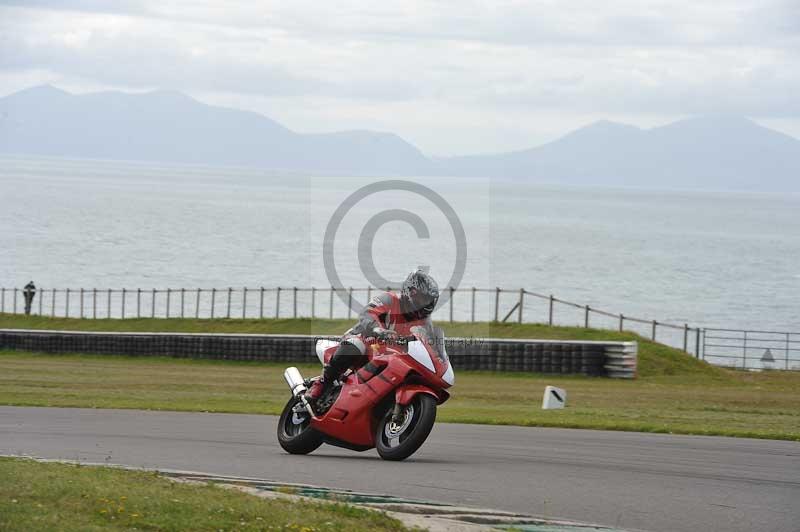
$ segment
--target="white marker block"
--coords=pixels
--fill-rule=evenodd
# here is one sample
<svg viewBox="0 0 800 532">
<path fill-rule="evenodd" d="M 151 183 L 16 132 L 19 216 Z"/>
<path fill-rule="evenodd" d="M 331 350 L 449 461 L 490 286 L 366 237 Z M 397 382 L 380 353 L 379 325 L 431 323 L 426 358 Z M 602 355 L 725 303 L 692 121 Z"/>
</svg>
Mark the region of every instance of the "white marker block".
<svg viewBox="0 0 800 532">
<path fill-rule="evenodd" d="M 561 409 L 565 407 L 566 399 L 566 390 L 552 386 L 547 386 L 544 393 L 542 405 L 542 409 Z"/>
</svg>

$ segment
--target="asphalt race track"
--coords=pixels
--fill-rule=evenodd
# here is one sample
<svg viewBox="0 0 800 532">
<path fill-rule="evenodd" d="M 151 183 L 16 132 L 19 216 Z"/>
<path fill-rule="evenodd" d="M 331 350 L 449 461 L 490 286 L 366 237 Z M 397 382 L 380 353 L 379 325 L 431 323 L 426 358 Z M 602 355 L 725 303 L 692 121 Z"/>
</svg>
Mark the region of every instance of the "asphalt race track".
<svg viewBox="0 0 800 532">
<path fill-rule="evenodd" d="M 424 447 L 413 458 L 401 463 L 383 462 L 374 451 L 359 453 L 324 446 L 310 456 L 289 456 L 280 449 L 275 438 L 276 416 L 77 409 L 0 407 L 0 453 L 247 476 L 356 490 L 572 519 L 612 526 L 657 531 L 797 531 L 800 527 L 800 444 L 796 442 L 579 430 L 438 424 Z"/>
</svg>

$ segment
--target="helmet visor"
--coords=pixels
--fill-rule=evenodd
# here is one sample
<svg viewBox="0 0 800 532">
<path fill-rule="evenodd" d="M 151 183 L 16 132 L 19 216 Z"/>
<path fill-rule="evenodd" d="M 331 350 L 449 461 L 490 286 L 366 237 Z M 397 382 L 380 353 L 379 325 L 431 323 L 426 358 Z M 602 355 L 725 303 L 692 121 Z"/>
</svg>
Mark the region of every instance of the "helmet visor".
<svg viewBox="0 0 800 532">
<path fill-rule="evenodd" d="M 439 297 L 424 293 L 412 288 L 409 292 L 409 303 L 412 311 L 416 313 L 418 316 L 425 317 L 430 316 L 434 310 Z"/>
</svg>

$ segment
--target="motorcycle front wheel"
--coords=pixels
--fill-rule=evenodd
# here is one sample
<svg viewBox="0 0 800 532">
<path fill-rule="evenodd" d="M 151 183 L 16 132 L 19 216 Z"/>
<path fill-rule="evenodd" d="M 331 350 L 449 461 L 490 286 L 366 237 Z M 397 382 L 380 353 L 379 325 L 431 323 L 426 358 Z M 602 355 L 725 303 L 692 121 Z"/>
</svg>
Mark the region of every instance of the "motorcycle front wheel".
<svg viewBox="0 0 800 532">
<path fill-rule="evenodd" d="M 297 412 L 295 406 L 299 404 L 299 400 L 292 397 L 283 410 L 278 422 L 277 435 L 279 443 L 284 450 L 291 454 L 308 454 L 317 449 L 323 442 L 323 435 L 310 426 L 311 417 L 305 409 Z"/>
<path fill-rule="evenodd" d="M 425 393 L 418 393 L 409 404 L 401 408 L 401 413 L 396 421 L 392 421 L 392 409 L 390 408 L 378 423 L 375 439 L 377 452 L 384 460 L 397 461 L 403 460 L 418 450 L 426 440 L 431 431 L 435 421 L 437 403 L 436 399 Z"/>
</svg>

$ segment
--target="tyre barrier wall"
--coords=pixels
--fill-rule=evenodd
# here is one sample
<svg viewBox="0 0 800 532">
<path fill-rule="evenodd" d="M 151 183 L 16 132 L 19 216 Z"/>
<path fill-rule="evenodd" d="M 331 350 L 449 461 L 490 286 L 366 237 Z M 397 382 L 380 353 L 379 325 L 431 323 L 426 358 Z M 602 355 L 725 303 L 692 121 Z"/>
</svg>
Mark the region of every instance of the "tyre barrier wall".
<svg viewBox="0 0 800 532">
<path fill-rule="evenodd" d="M 309 363 L 318 362 L 314 347 L 319 336 L 307 335 L 289 335 L 99 332 L 0 329 L 0 349 L 13 349 L 53 353 L 79 353 L 112 354 L 135 356 L 166 356 L 182 358 Z M 449 338 L 446 343 L 446 350 L 456 370 L 476 370 L 547 373 L 552 374 L 577 374 L 618 378 L 634 378 L 636 371 L 638 346 L 636 342 L 618 342 Z"/>
</svg>

